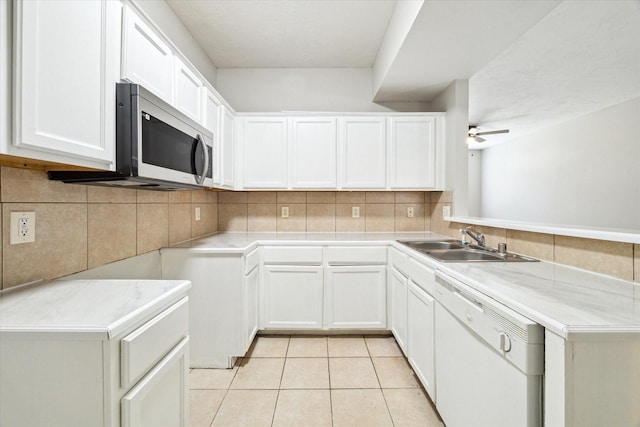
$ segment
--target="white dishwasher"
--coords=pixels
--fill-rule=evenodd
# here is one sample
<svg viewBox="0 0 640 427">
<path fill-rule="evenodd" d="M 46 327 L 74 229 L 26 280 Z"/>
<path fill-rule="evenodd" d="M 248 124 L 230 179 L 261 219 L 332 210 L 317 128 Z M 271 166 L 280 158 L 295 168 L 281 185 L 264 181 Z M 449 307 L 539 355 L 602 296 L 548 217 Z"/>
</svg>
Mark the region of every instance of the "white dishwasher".
<svg viewBox="0 0 640 427">
<path fill-rule="evenodd" d="M 437 272 L 435 294 L 436 303 L 435 326 L 435 351 L 437 408 L 447 427 L 519 426 L 526 427 L 542 426 L 542 396 L 544 361 L 544 328 L 465 284 L 441 272 Z"/>
</svg>

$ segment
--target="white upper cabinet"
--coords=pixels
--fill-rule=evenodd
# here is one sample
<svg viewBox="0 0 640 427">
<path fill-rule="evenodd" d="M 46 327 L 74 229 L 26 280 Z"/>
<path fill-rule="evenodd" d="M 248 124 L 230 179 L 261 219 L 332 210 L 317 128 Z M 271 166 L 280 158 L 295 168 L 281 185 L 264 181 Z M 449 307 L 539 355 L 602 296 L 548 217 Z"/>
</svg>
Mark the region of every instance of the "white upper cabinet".
<svg viewBox="0 0 640 427">
<path fill-rule="evenodd" d="M 94 0 L 78 2 L 68 1 L 14 1 L 14 89 L 13 146 L 10 141 L 2 142 L 2 152 L 12 155 L 113 170 L 115 131 L 115 84 L 119 79 L 121 7 L 120 2 Z"/>
<path fill-rule="evenodd" d="M 221 185 L 221 160 L 222 150 L 221 133 L 222 123 L 221 119 L 222 111 L 222 102 L 216 97 L 214 93 L 207 89 L 205 89 L 206 93 L 204 109 L 204 126 L 213 133 L 213 148 L 212 146 L 213 158 L 212 164 L 213 170 L 212 177 L 214 185 Z"/>
<path fill-rule="evenodd" d="M 288 185 L 288 133 L 287 129 L 288 119 L 284 117 L 244 117 L 239 138 L 242 144 L 242 165 L 245 189 L 286 189 Z"/>
<path fill-rule="evenodd" d="M 339 119 L 339 174 L 340 178 L 339 187 L 343 189 L 385 189 L 386 185 L 386 117 L 344 117 Z"/>
<path fill-rule="evenodd" d="M 175 104 L 178 109 L 199 123 L 204 122 L 203 111 L 203 105 L 202 100 L 205 87 L 201 79 L 182 62 L 178 57 L 174 57 L 175 65 Z"/>
<path fill-rule="evenodd" d="M 440 167 L 436 157 L 437 153 L 436 134 L 436 117 L 390 117 L 389 122 L 389 153 L 388 157 L 389 173 L 389 189 L 435 189 L 437 185 L 437 173 Z"/>
<path fill-rule="evenodd" d="M 235 118 L 233 112 L 223 105 L 222 108 L 222 113 L 220 117 L 221 123 L 221 142 L 219 158 L 220 158 L 220 173 L 222 186 L 226 188 L 233 189 L 235 184 L 235 123 L 234 125 Z"/>
<path fill-rule="evenodd" d="M 131 82 L 140 84 L 159 97 L 170 103 L 173 103 L 173 83 L 174 69 L 173 54 L 171 48 L 129 7 L 125 7 L 124 20 L 122 77 Z"/>
<path fill-rule="evenodd" d="M 336 118 L 330 117 L 293 117 L 291 123 L 292 179 L 292 188 L 297 189 L 313 188 L 318 189 L 335 189 L 337 185 L 336 168 L 336 149 L 337 141 Z"/>
</svg>

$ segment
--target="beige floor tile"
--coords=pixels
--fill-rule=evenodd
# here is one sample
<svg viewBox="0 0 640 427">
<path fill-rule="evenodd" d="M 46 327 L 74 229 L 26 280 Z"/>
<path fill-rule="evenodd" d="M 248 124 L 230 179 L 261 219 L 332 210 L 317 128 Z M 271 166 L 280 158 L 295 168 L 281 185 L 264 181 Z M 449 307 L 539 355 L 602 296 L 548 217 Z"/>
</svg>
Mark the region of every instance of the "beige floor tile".
<svg viewBox="0 0 640 427">
<path fill-rule="evenodd" d="M 370 357 L 363 337 L 328 337 L 328 349 L 329 357 Z"/>
<path fill-rule="evenodd" d="M 267 427 L 271 425 L 275 408 L 278 392 L 277 390 L 229 390 L 213 421 L 212 427 L 259 427 L 263 426 Z"/>
<path fill-rule="evenodd" d="M 359 390 L 331 390 L 333 421 L 333 427 L 352 427 L 357 426 L 376 427 L 393 426 L 393 424 L 382 393 L 381 389 L 361 389 Z"/>
<path fill-rule="evenodd" d="M 407 362 L 403 357 L 385 357 L 383 358 L 372 358 L 376 373 L 379 381 L 382 388 L 404 388 L 419 387 L 419 385 L 413 371 Z"/>
<path fill-rule="evenodd" d="M 313 427 L 332 426 L 331 401 L 329 390 L 282 390 L 279 394 L 273 422 L 273 427 L 300 427 L 298 426 Z"/>
<path fill-rule="evenodd" d="M 331 389 L 354 388 L 379 388 L 380 386 L 372 363 L 370 358 L 329 358 L 330 378 Z"/>
<path fill-rule="evenodd" d="M 281 389 L 329 389 L 329 379 L 328 358 L 287 358 L 285 364 L 284 370 L 281 383 Z"/>
<path fill-rule="evenodd" d="M 327 337 L 291 337 L 288 348 L 287 357 L 328 357 L 327 344 Z"/>
<path fill-rule="evenodd" d="M 394 423 L 395 427 L 445 427 L 435 409 L 427 397 L 422 389 L 382 389 L 383 393 Z"/>
<path fill-rule="evenodd" d="M 403 355 L 394 338 L 392 337 L 366 337 L 365 340 L 369 353 L 373 357 L 402 357 Z"/>
<path fill-rule="evenodd" d="M 231 384 L 231 389 L 279 389 L 285 358 L 246 358 L 239 364 L 237 372 Z"/>
<path fill-rule="evenodd" d="M 254 341 L 246 357 L 286 357 L 289 341 L 289 337 L 278 337 L 264 336 L 262 337 L 257 337 Z"/>
<path fill-rule="evenodd" d="M 225 396 L 227 390 L 191 390 L 189 393 L 189 427 L 208 427 L 212 424 L 213 419 Z"/>
<path fill-rule="evenodd" d="M 237 371 L 237 366 L 232 369 L 192 369 L 189 375 L 189 385 L 191 389 L 228 389 Z"/>
</svg>

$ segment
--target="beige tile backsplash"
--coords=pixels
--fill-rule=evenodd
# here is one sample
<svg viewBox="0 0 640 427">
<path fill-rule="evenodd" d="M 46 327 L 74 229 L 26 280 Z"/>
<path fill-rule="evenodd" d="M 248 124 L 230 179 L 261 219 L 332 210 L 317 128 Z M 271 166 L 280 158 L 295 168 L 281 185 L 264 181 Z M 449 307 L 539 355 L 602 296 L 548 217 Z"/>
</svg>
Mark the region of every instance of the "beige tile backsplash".
<svg viewBox="0 0 640 427">
<path fill-rule="evenodd" d="M 43 171 L 0 167 L 0 199 L 2 211 L 0 275 L 3 289 L 38 279 L 51 279 L 151 251 L 161 247 L 220 231 L 241 232 L 376 232 L 431 231 L 456 238 L 460 236 L 459 230 L 467 225 L 442 220 L 442 207 L 452 205 L 452 194 L 448 192 L 287 192 L 235 192 L 195 191 L 159 192 L 65 184 L 49 181 Z M 510 251 L 640 282 L 640 245 L 583 239 L 486 227 L 473 227 L 487 235 L 487 244 L 494 247 L 501 242 L 506 242 Z M 36 211 L 36 243 L 10 245 L 9 219 L 11 211 Z M 289 207 L 289 218 L 280 218 L 283 205 Z M 352 209 L 356 205 L 360 210 L 360 217 L 352 218 Z M 407 218 L 407 207 L 414 207 L 414 218 Z M 195 207 L 200 208 L 201 221 L 195 221 Z"/>
<path fill-rule="evenodd" d="M 2 205 L 1 265 L 2 289 L 40 279 L 52 279 L 157 249 L 164 246 L 215 232 L 218 224 L 217 193 L 210 191 L 195 191 L 161 192 L 65 184 L 48 180 L 45 171 L 0 167 L 0 201 Z M 36 211 L 36 242 L 10 246 L 10 213 L 17 211 Z M 201 221 L 195 221 L 195 207 L 201 208 Z"/>
</svg>

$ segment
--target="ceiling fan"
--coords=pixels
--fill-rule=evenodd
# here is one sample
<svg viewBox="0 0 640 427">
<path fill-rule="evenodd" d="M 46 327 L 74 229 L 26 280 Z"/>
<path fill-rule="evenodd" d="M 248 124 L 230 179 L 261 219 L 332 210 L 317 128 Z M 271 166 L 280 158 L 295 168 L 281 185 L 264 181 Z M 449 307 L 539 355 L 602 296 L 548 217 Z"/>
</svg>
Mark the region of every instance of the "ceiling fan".
<svg viewBox="0 0 640 427">
<path fill-rule="evenodd" d="M 509 133 L 508 129 L 497 130 L 491 131 L 479 131 L 477 126 L 470 125 L 468 133 L 468 142 L 472 142 L 474 141 L 480 143 L 487 140 L 480 136 L 487 135 Z"/>
</svg>

